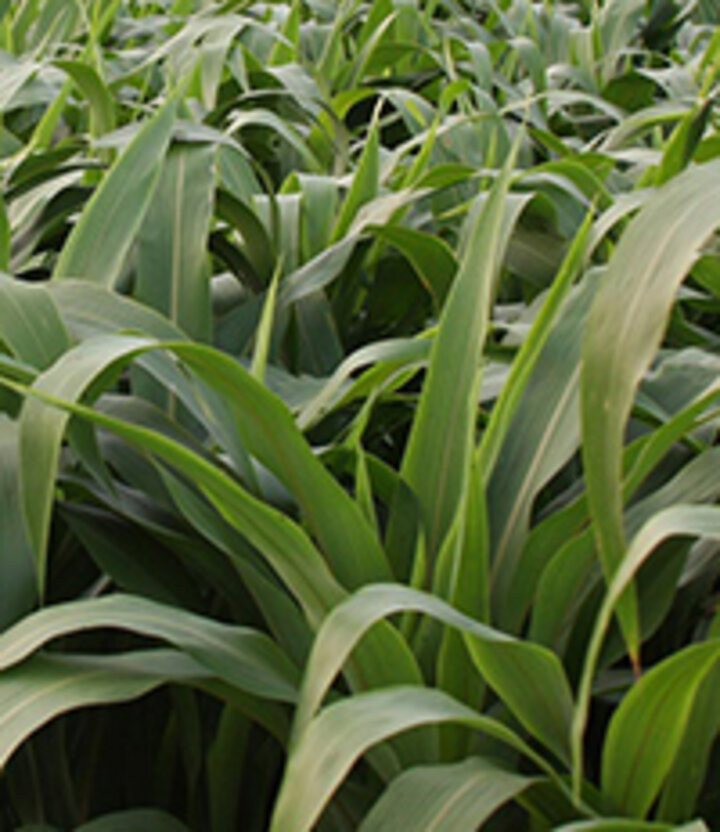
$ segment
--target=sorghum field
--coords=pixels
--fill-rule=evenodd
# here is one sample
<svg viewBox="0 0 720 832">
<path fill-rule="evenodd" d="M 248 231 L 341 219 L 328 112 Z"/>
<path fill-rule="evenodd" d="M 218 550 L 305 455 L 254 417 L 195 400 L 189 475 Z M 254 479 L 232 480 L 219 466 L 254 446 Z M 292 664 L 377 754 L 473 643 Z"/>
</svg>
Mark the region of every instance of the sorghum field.
<svg viewBox="0 0 720 832">
<path fill-rule="evenodd" d="M 0 0 L 0 830 L 32 832 L 474 832 L 705 832 L 720 829 L 720 31 L 719 0 L 225 0 Z"/>
</svg>

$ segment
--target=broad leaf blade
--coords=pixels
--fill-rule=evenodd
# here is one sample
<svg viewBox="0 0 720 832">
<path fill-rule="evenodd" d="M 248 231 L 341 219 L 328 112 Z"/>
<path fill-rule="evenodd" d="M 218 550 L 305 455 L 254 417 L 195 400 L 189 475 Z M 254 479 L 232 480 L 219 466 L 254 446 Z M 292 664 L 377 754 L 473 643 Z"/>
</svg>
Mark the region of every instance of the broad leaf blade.
<svg viewBox="0 0 720 832">
<path fill-rule="evenodd" d="M 588 720 L 592 683 L 603 643 L 617 605 L 639 569 L 651 556 L 662 541 L 672 536 L 698 536 L 720 541 L 720 508 L 713 506 L 693 506 L 680 504 L 658 512 L 636 534 L 623 560 L 612 579 L 586 650 L 585 662 L 578 690 L 572 733 L 573 777 L 575 794 L 579 794 L 583 769 L 583 737 Z M 643 816 L 654 800 L 671 766 L 681 741 L 683 728 L 677 726 L 672 731 L 656 730 L 663 722 L 648 724 L 632 703 L 640 695 L 642 704 L 662 711 L 665 703 L 650 690 L 648 694 L 628 694 L 614 718 L 632 705 L 635 722 L 630 721 L 628 730 L 621 734 L 616 727 L 612 754 L 613 768 L 604 763 L 604 778 L 613 782 L 614 795 L 624 804 L 631 805 L 639 816 Z M 668 710 L 662 713 L 662 720 L 676 720 L 683 725 L 696 692 L 704 676 L 712 670 L 719 644 L 716 639 L 705 645 L 694 645 L 668 659 L 661 667 L 688 654 L 691 665 L 687 672 L 697 671 L 694 681 L 690 680 L 686 686 L 670 674 L 665 680 Z M 697 659 L 696 648 L 707 648 L 714 658 L 708 663 Z M 645 683 L 648 673 L 635 688 L 648 689 Z M 616 772 L 615 763 L 618 771 L 624 772 L 622 779 Z M 649 757 L 650 739 L 654 744 Z M 609 751 L 603 760 L 611 759 Z M 680 704 L 673 705 L 672 696 Z"/>
<path fill-rule="evenodd" d="M 481 356 L 486 336 L 496 272 L 499 267 L 505 199 L 509 187 L 512 158 L 493 187 L 484 209 L 478 212 L 469 230 L 468 246 L 442 313 L 437 336 L 433 345 L 427 375 L 401 467 L 401 474 L 417 495 L 424 513 L 428 554 L 432 562 L 454 519 L 469 476 L 469 466 L 474 438 L 475 416 Z"/>
<path fill-rule="evenodd" d="M 497 721 L 479 714 L 440 691 L 415 687 L 396 687 L 354 696 L 326 708 L 310 724 L 291 753 L 270 826 L 271 832 L 307 832 L 312 828 L 327 802 L 357 759 L 375 745 L 395 735 L 413 728 L 440 723 L 456 723 L 487 734 L 537 762 L 536 755 L 509 729 Z"/>
<path fill-rule="evenodd" d="M 641 819 L 647 814 L 653 803 L 680 747 L 698 695 L 704 682 L 720 663 L 720 642 L 714 641 L 688 647 L 656 666 L 643 677 L 623 700 L 611 721 L 603 749 L 602 776 L 603 789 L 619 811 Z"/>
<path fill-rule="evenodd" d="M 17 358 L 38 369 L 44 369 L 51 365 L 62 353 L 70 347 L 70 339 L 54 302 L 44 286 L 35 285 L 16 280 L 4 275 L 0 275 L 0 338 Z"/>
<path fill-rule="evenodd" d="M 415 832 L 436 832 L 441 829 L 451 829 L 455 832 L 475 832 L 497 809 L 527 788 L 534 780 L 504 769 L 482 758 L 469 758 L 463 762 L 451 765 L 420 767 L 408 770 L 393 781 L 370 811 L 359 828 L 359 832 L 396 832 L 399 828 L 411 829 Z"/>
<path fill-rule="evenodd" d="M 90 126 L 90 132 L 93 137 L 98 137 L 113 130 L 115 126 L 115 102 L 107 87 L 97 72 L 90 63 L 77 60 L 62 60 L 54 62 L 56 66 L 67 73 L 88 101 L 91 113 Z"/>
<path fill-rule="evenodd" d="M 231 626 L 172 607 L 142 598 L 117 594 L 97 599 L 68 602 L 50 606 L 27 617 L 0 636 L 0 671 L 16 665 L 53 639 L 91 629 L 114 628 L 165 641 L 186 653 L 220 678 L 244 691 L 266 698 L 291 701 L 295 698 L 295 683 L 296 671 L 270 638 L 250 628 Z"/>
<path fill-rule="evenodd" d="M 120 274 L 126 256 L 139 230 L 157 183 L 161 162 L 169 145 L 176 109 L 176 99 L 170 99 L 137 134 L 114 164 L 84 209 L 80 218 L 64 245 L 53 273 L 54 278 L 73 277 L 113 287 Z"/>
<path fill-rule="evenodd" d="M 170 681 L 189 682 L 202 678 L 205 673 L 201 667 L 187 657 L 172 651 L 153 651 L 100 658 L 59 656 L 33 657 L 0 675 L 0 766 L 4 766 L 15 749 L 40 727 L 59 715 L 78 708 L 93 705 L 117 703 L 135 699 Z"/>
<path fill-rule="evenodd" d="M 623 558 L 625 543 L 622 521 L 622 454 L 625 426 L 631 410 L 636 388 L 660 345 L 677 289 L 696 257 L 698 248 L 720 223 L 720 204 L 716 197 L 720 184 L 720 162 L 716 161 L 684 172 L 663 188 L 632 222 L 623 236 L 611 261 L 590 315 L 583 350 L 583 369 L 581 381 L 581 401 L 583 436 L 583 456 L 590 508 L 605 575 L 609 580 Z M 627 595 L 618 612 L 631 655 L 637 658 L 639 635 L 634 595 Z"/>
<path fill-rule="evenodd" d="M 330 609 L 346 595 L 306 533 L 287 516 L 251 495 L 223 471 L 184 446 L 154 431 L 133 425 L 78 404 L 60 399 L 37 389 L 31 390 L 5 380 L 4 384 L 67 414 L 79 416 L 124 438 L 143 451 L 152 453 L 195 485 L 229 524 L 243 535 L 265 558 L 301 606 L 311 626 L 317 628 Z M 361 646 L 352 676 L 353 685 L 362 689 L 394 683 L 419 683 L 421 677 L 412 653 L 394 629 L 383 626 L 367 637 L 367 642 Z M 414 756 L 425 756 L 425 743 L 415 744 L 418 751 Z"/>
<path fill-rule="evenodd" d="M 138 268 L 135 298 L 161 312 L 191 338 L 209 341 L 211 320 L 209 280 L 206 273 L 207 241 L 211 216 L 214 185 L 213 166 L 215 151 L 212 145 L 182 144 L 171 148 L 165 160 L 159 182 L 139 233 L 138 244 Z"/>
<path fill-rule="evenodd" d="M 562 759 L 568 759 L 572 701 L 570 690 L 560 663 L 551 652 L 537 645 L 512 638 L 463 615 L 436 597 L 397 585 L 376 585 L 361 590 L 334 609 L 324 622 L 318 633 L 306 670 L 294 727 L 295 738 L 301 737 L 306 725 L 322 702 L 333 680 L 364 633 L 379 620 L 400 612 L 421 612 L 461 632 L 473 660 L 481 673 L 522 724 Z"/>
<path fill-rule="evenodd" d="M 34 550 L 39 591 L 41 596 L 44 592 L 48 537 L 61 444 L 69 415 L 49 408 L 36 399 L 28 399 L 23 406 L 20 420 L 21 480 L 23 495 L 23 506 L 30 541 Z M 67 353 L 35 381 L 36 388 L 75 401 L 82 396 L 95 378 L 121 356 L 126 356 L 148 342 L 143 340 L 130 338 L 109 338 L 96 342 L 89 348 L 78 348 Z"/>
</svg>

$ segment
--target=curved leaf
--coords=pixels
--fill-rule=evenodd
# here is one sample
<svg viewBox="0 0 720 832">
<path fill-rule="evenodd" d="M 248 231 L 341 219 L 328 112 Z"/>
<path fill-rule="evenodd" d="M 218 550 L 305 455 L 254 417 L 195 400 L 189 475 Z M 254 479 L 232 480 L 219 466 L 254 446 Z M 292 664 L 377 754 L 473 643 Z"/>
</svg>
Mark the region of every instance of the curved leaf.
<svg viewBox="0 0 720 832">
<path fill-rule="evenodd" d="M 75 828 L 74 832 L 125 832 L 131 828 L 134 832 L 188 832 L 188 828 L 171 815 L 156 809 L 132 809 L 101 816 Z"/>
<path fill-rule="evenodd" d="M 703 682 L 720 666 L 720 641 L 713 640 L 704 644 L 693 645 L 668 658 L 646 674 L 622 701 L 610 722 L 603 750 L 602 769 L 602 783 L 609 800 L 623 813 L 641 818 L 648 813 L 677 754 Z M 693 764 L 691 756 L 685 764 Z"/>
<path fill-rule="evenodd" d="M 153 650 L 100 658 L 62 656 L 36 656 L 0 674 L 0 768 L 4 766 L 12 753 L 36 730 L 59 715 L 81 707 L 124 702 L 137 698 L 170 681 L 189 683 L 209 674 L 192 659 L 173 651 Z"/>
<path fill-rule="evenodd" d="M 547 771 L 545 763 L 509 729 L 500 722 L 479 714 L 441 691 L 414 687 L 397 687 L 357 695 L 326 708 L 310 723 L 291 753 L 270 824 L 270 832 L 306 832 L 312 828 L 327 802 L 357 759 L 375 745 L 399 733 L 425 725 L 441 723 L 455 723 L 487 734 L 523 754 Z"/>
<path fill-rule="evenodd" d="M 537 645 L 515 639 L 463 615 L 436 597 L 398 585 L 374 585 L 361 590 L 336 607 L 325 620 L 317 635 L 306 669 L 293 729 L 295 738 L 300 741 L 306 726 L 321 703 L 335 677 L 361 637 L 375 622 L 398 612 L 422 612 L 462 632 L 473 661 L 481 673 L 522 724 L 562 759 L 569 759 L 569 736 L 572 707 L 571 693 L 561 665 L 553 653 Z"/>
<path fill-rule="evenodd" d="M 183 651 L 220 678 L 244 691 L 266 698 L 292 702 L 296 696 L 296 670 L 268 636 L 250 628 L 227 625 L 180 609 L 141 598 L 117 594 L 101 598 L 76 601 L 52 605 L 25 618 L 0 636 L 0 672 L 21 662 L 49 641 L 67 635 L 91 629 L 108 628 L 119 629 L 162 640 Z"/>
<path fill-rule="evenodd" d="M 623 235 L 603 280 L 589 318 L 583 350 L 583 369 L 581 379 L 581 403 L 583 438 L 583 456 L 589 503 L 604 572 L 609 581 L 624 556 L 625 542 L 622 521 L 622 452 L 625 428 L 637 386 L 660 345 L 677 288 L 696 258 L 698 248 L 720 223 L 720 204 L 714 195 L 720 186 L 720 160 L 685 171 L 658 192 L 656 198 L 648 202 Z M 638 649 L 638 623 L 634 595 L 628 595 L 617 610 L 631 654 L 636 657 Z"/>
<path fill-rule="evenodd" d="M 38 369 L 44 369 L 51 365 L 71 345 L 69 337 L 52 297 L 47 291 L 46 287 L 25 283 L 0 273 L 0 338 L 17 358 Z"/>
<path fill-rule="evenodd" d="M 202 345 L 186 343 L 162 344 L 128 336 L 104 336 L 87 341 L 65 355 L 35 382 L 34 389 L 70 401 L 76 401 L 101 374 L 119 369 L 119 363 L 145 352 L 169 347 L 197 372 L 204 383 L 223 398 L 230 408 L 242 443 L 280 478 L 297 499 L 308 523 L 337 572 L 339 579 L 351 587 L 371 579 L 389 577 L 389 566 L 379 542 L 357 506 L 319 462 L 294 424 L 291 416 L 282 403 L 230 357 Z M 21 445 L 24 457 L 25 508 L 32 542 L 37 554 L 41 581 L 59 450 L 68 415 L 45 405 L 36 398 L 26 402 L 21 421 Z"/>
<path fill-rule="evenodd" d="M 457 832 L 473 832 L 501 806 L 534 783 L 534 778 L 519 775 L 481 758 L 470 758 L 460 763 L 449 765 L 420 767 L 408 770 L 394 779 L 359 827 L 359 832 L 395 832 L 400 828 L 411 829 L 415 832 L 437 832 L 445 828 Z"/>
<path fill-rule="evenodd" d="M 90 63 L 77 60 L 55 60 L 55 66 L 67 73 L 88 101 L 91 112 L 91 123 L 90 132 L 93 137 L 98 137 L 112 131 L 115 126 L 115 102 L 102 79 Z"/>
<path fill-rule="evenodd" d="M 288 517 L 250 494 L 222 470 L 184 446 L 154 431 L 133 425 L 83 406 L 57 398 L 37 389 L 26 388 L 0 378 L 0 384 L 23 393 L 65 413 L 79 416 L 118 435 L 144 451 L 151 453 L 192 482 L 231 526 L 242 534 L 265 558 L 296 599 L 312 627 L 317 628 L 327 612 L 346 595 L 306 533 Z M 396 631 L 387 626 L 368 634 L 354 662 L 350 678 L 354 687 L 364 688 L 398 682 L 418 683 L 421 677 L 413 655 Z M 421 741 L 416 745 L 420 757 L 425 756 L 425 744 Z"/>
<path fill-rule="evenodd" d="M 610 625 L 615 608 L 638 570 L 664 539 L 676 535 L 705 537 L 720 540 L 720 507 L 677 505 L 658 512 L 644 525 L 633 539 L 625 557 L 612 579 L 588 644 L 584 666 L 577 696 L 577 703 L 573 724 L 572 739 L 574 788 L 578 795 L 582 776 L 582 741 L 588 717 L 592 681 L 604 639 Z M 613 779 L 615 795 L 621 794 L 624 802 L 636 808 L 641 817 L 650 805 L 671 765 L 682 736 L 682 729 L 670 731 L 654 731 L 653 738 L 656 745 L 651 748 L 646 743 L 647 721 L 638 719 L 636 724 L 623 738 L 619 770 L 625 772 L 625 779 L 619 782 Z M 681 683 L 677 689 L 677 696 L 694 696 L 692 689 L 700 685 L 689 683 L 686 691 Z M 669 713 L 662 718 L 682 722 L 683 714 L 669 706 Z M 709 644 L 716 652 L 720 645 L 716 640 Z M 663 704 L 653 697 L 656 706 Z M 646 769 L 642 768 L 643 760 L 647 760 Z M 688 648 L 693 656 L 695 648 Z M 614 773 L 603 776 L 614 778 Z M 628 701 L 632 693 L 623 701 Z M 638 778 L 636 784 L 633 775 Z"/>
</svg>

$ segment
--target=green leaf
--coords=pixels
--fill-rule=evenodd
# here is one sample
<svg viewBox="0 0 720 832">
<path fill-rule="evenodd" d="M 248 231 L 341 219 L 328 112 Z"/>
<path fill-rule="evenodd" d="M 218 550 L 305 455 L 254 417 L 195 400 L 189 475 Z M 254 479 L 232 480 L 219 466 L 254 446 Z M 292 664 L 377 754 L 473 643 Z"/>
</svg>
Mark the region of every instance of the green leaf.
<svg viewBox="0 0 720 832">
<path fill-rule="evenodd" d="M 686 167 L 693 157 L 696 148 L 703 136 L 714 102 L 710 99 L 694 108 L 681 119 L 668 140 L 656 177 L 656 185 L 662 185 Z"/>
<path fill-rule="evenodd" d="M 690 646 L 670 657 L 644 675 L 623 700 L 610 722 L 603 750 L 602 771 L 603 788 L 617 810 L 641 819 L 648 813 L 675 759 L 703 683 L 717 668 L 720 661 L 720 642 L 714 640 L 707 643 Z M 691 755 L 685 764 L 690 763 L 695 749 L 688 749 Z"/>
<path fill-rule="evenodd" d="M 330 303 L 324 291 L 320 290 L 304 297 L 294 305 L 294 332 L 296 340 L 297 360 L 297 369 L 299 373 L 315 377 L 329 374 L 343 359 L 343 347 Z"/>
<path fill-rule="evenodd" d="M 0 767 L 4 767 L 13 751 L 36 730 L 57 716 L 75 709 L 92 705 L 119 703 L 135 699 L 170 681 L 189 683 L 202 678 L 207 673 L 191 659 L 174 651 L 151 650 L 138 653 L 106 657 L 36 656 L 0 674 Z"/>
<path fill-rule="evenodd" d="M 79 220 L 64 245 L 53 272 L 53 278 L 75 277 L 109 287 L 114 286 L 121 272 L 125 258 L 139 230 L 157 184 L 163 158 L 169 145 L 177 103 L 172 97 L 140 130 L 111 168 L 83 211 Z"/>
<path fill-rule="evenodd" d="M 35 389 L 25 411 L 27 444 L 25 488 L 37 488 L 33 502 L 31 490 L 26 491 L 27 514 L 36 539 L 42 544 L 46 537 L 59 444 L 70 412 L 84 415 L 98 424 L 113 427 L 120 435 L 135 441 L 139 447 L 165 455 L 168 461 L 196 483 L 216 505 L 224 516 L 270 558 L 279 574 L 289 583 L 311 621 L 320 619 L 330 604 L 341 596 L 340 587 L 332 578 L 319 554 L 310 541 L 289 519 L 250 496 L 235 482 L 204 459 L 159 434 L 127 424 L 47 394 L 43 387 L 66 392 L 72 382 L 83 391 L 94 375 L 91 371 L 107 367 L 107 360 L 125 356 L 147 344 L 137 339 L 110 339 L 103 344 L 103 349 L 85 350 L 86 362 L 80 362 L 80 373 L 70 376 L 55 366 Z M 280 566 L 289 554 L 289 559 L 284 567 Z"/>
<path fill-rule="evenodd" d="M 160 523 L 153 524 L 153 503 L 146 497 L 138 497 L 128 489 L 117 488 L 117 483 L 110 480 L 109 490 L 114 490 L 116 495 L 108 497 L 99 488 L 90 486 L 89 490 L 102 495 L 111 506 L 110 510 L 65 501 L 60 508 L 61 516 L 101 572 L 111 579 L 117 590 L 188 609 L 202 609 L 202 602 L 196 574 L 190 574 L 186 566 L 194 567 L 193 560 L 186 557 L 183 564 L 186 540 L 166 540 L 164 545 L 151 535 L 153 531 L 162 536 L 166 530 Z M 219 562 L 203 552 L 202 562 L 198 564 L 199 570 L 209 583 L 222 589 L 228 585 L 228 575 L 220 576 L 211 568 Z M 114 464 L 110 455 L 102 454 L 102 460 L 106 467 L 105 477 Z M 139 513 L 134 522 L 122 518 L 122 514 L 133 516 L 133 508 Z M 77 436 L 78 427 L 83 423 L 76 422 L 71 431 Z M 85 426 L 89 435 L 93 437 L 92 430 Z M 152 557 L 145 556 L 148 551 L 152 551 Z"/>
<path fill-rule="evenodd" d="M 10 260 L 12 235 L 12 231 L 5 201 L 0 193 L 0 272 L 8 271 Z"/>
<path fill-rule="evenodd" d="M 302 197 L 302 242 L 303 260 L 308 260 L 319 254 L 329 243 L 333 224 L 337 215 L 339 194 L 339 185 L 335 177 L 306 174 L 295 174 L 295 178 Z"/>
<path fill-rule="evenodd" d="M 575 237 L 532 326 L 513 362 L 510 374 L 492 410 L 489 422 L 484 432 L 477 452 L 479 468 L 487 485 L 514 414 L 558 318 L 565 300 L 582 266 L 592 222 L 593 214 L 590 210 Z"/>
<path fill-rule="evenodd" d="M 355 503 L 322 466 L 294 424 L 291 416 L 282 403 L 230 357 L 201 345 L 176 342 L 171 347 L 215 394 L 220 394 L 230 407 L 241 442 L 279 477 L 296 498 L 310 527 L 341 580 L 351 587 L 369 580 L 389 577 L 389 568 L 379 541 Z M 23 450 L 23 484 L 26 516 L 42 583 L 48 531 L 60 444 L 68 418 L 67 414 L 46 406 L 36 397 L 24 406 L 21 421 L 21 446 Z M 104 336 L 89 340 L 67 353 L 35 382 L 35 390 L 76 402 L 102 374 L 118 372 L 122 363 L 143 352 L 161 349 L 161 345 L 145 339 L 117 336 Z"/>
<path fill-rule="evenodd" d="M 296 61 L 300 38 L 301 5 L 297 0 L 293 0 L 291 7 L 280 33 L 283 38 L 275 41 L 268 59 L 268 66 L 278 66 Z"/>
<path fill-rule="evenodd" d="M 618 819 L 606 818 L 607 819 L 575 822 L 567 824 L 554 828 L 553 832 L 669 832 L 680 829 L 665 824 L 631 820 L 619 818 Z M 703 825 L 692 832 L 702 832 L 707 829 Z"/>
<path fill-rule="evenodd" d="M 664 785 L 657 813 L 659 819 L 677 822 L 691 818 L 695 811 L 698 798 L 704 785 L 713 747 L 720 732 L 720 713 L 717 705 L 718 691 L 720 683 L 720 662 L 705 679 L 697 693 L 691 714 L 679 749 Z"/>
<path fill-rule="evenodd" d="M 534 779 L 506 770 L 487 760 L 480 758 L 470 758 L 460 763 L 449 765 L 420 767 L 408 770 L 394 779 L 359 827 L 359 832 L 394 832 L 402 828 L 425 832 L 444 828 L 456 832 L 474 832 L 503 805 L 531 785 Z"/>
<path fill-rule="evenodd" d="M 268 287 L 261 317 L 255 336 L 255 347 L 250 372 L 260 383 L 264 383 L 268 362 L 275 319 L 277 295 L 282 270 L 280 263 Z"/>
<path fill-rule="evenodd" d="M 0 632 L 34 607 L 37 598 L 34 560 L 22 518 L 19 479 L 19 447 L 17 425 L 2 414 L 0 418 Z"/>
<path fill-rule="evenodd" d="M 346 195 L 331 235 L 331 243 L 336 243 L 346 235 L 354 221 L 360 208 L 378 195 L 380 171 L 380 149 L 379 126 L 374 122 L 364 143 L 363 151 L 352 179 L 352 183 Z"/>
<path fill-rule="evenodd" d="M 643 817 L 652 804 L 675 758 L 694 699 L 705 675 L 712 670 L 720 644 L 715 639 L 706 645 L 695 645 L 666 660 L 656 670 L 668 666 L 667 674 L 659 677 L 663 684 L 654 689 L 645 683 L 655 670 L 644 676 L 623 702 L 613 718 L 612 742 L 608 733 L 603 759 L 603 780 L 617 804 L 636 816 Z M 636 534 L 622 562 L 613 576 L 586 650 L 585 662 L 578 690 L 572 733 L 573 777 L 575 792 L 579 793 L 583 767 L 582 742 L 588 718 L 592 682 L 602 646 L 616 607 L 637 571 L 664 539 L 677 535 L 705 537 L 720 540 L 720 507 L 680 505 L 657 512 Z M 688 679 L 673 672 L 675 658 L 691 664 L 687 667 Z M 633 719 L 625 719 L 629 709 Z"/>
<path fill-rule="evenodd" d="M 298 602 L 312 627 L 317 628 L 327 612 L 346 595 L 306 533 L 287 516 L 252 496 L 222 470 L 184 446 L 156 432 L 124 422 L 84 406 L 60 399 L 36 388 L 25 388 L 0 378 L 0 383 L 54 408 L 61 409 L 66 420 L 68 414 L 79 416 L 124 438 L 145 452 L 152 453 L 195 485 L 227 522 L 261 553 Z M 389 626 L 367 636 L 367 643 L 361 646 L 352 675 L 353 685 L 362 688 L 394 682 L 419 683 L 420 675 L 412 654 L 397 633 Z M 264 396 L 270 394 L 258 385 Z M 192 346 L 190 351 L 205 349 Z M 362 517 L 354 503 L 354 510 Z"/>
<path fill-rule="evenodd" d="M 244 772 L 243 765 L 247 758 L 250 722 L 241 714 L 228 706 L 222 712 L 214 739 L 207 755 L 208 785 L 211 825 L 214 832 L 234 832 L 238 827 L 239 797 L 238 783 L 242 782 Z"/>
<path fill-rule="evenodd" d="M 711 162 L 685 172 L 666 185 L 632 222 L 623 236 L 611 261 L 590 314 L 583 350 L 583 369 L 581 379 L 581 406 L 583 433 L 583 459 L 587 483 L 589 505 L 605 575 L 609 580 L 623 558 L 625 543 L 622 521 L 622 452 L 625 428 L 637 386 L 660 345 L 678 286 L 696 258 L 698 248 L 720 222 L 720 206 L 713 195 L 720 182 L 720 162 Z M 633 593 L 628 594 L 617 611 L 631 655 L 637 657 L 639 639 L 636 604 Z"/>
<path fill-rule="evenodd" d="M 478 211 L 468 231 L 468 246 L 441 316 L 438 332 L 433 345 L 427 374 L 403 459 L 401 475 L 416 494 L 423 511 L 429 561 L 431 565 L 453 521 L 468 480 L 474 437 L 481 356 L 486 336 L 496 274 L 500 264 L 504 204 L 509 185 L 513 162 L 512 156 L 492 189 L 483 210 Z"/>
<path fill-rule="evenodd" d="M 210 386 L 230 403 L 243 441 L 250 451 L 279 478 L 297 499 L 304 517 L 331 564 L 339 580 L 350 588 L 372 580 L 389 576 L 389 567 L 380 543 L 355 503 L 324 468 L 294 424 L 289 412 L 281 402 L 232 359 L 216 351 L 196 345 L 174 345 L 173 350 Z"/>
<path fill-rule="evenodd" d="M 366 630 L 381 619 L 400 612 L 421 612 L 460 631 L 476 667 L 522 724 L 562 759 L 569 760 L 569 735 L 573 701 L 561 664 L 551 652 L 534 644 L 515 639 L 463 615 L 438 598 L 400 585 L 376 585 L 362 589 L 335 608 L 325 620 L 317 635 L 306 669 L 293 729 L 296 738 L 302 735 L 306 725 L 323 700 L 333 680 Z"/>
<path fill-rule="evenodd" d="M 561 468 L 578 448 L 580 437 L 578 409 L 581 346 L 589 311 L 597 290 L 599 275 L 589 273 L 560 309 L 560 317 L 539 354 L 532 372 L 517 403 L 503 442 L 498 446 L 494 425 L 492 416 L 488 430 L 493 429 L 485 445 L 485 438 L 478 451 L 478 475 L 487 476 L 481 465 L 494 465 L 487 489 L 488 511 L 491 526 L 493 607 L 499 625 L 514 631 L 520 626 L 536 577 L 523 561 L 523 548 L 527 538 L 533 505 L 540 490 Z M 522 379 L 524 367 L 519 354 L 512 363 Z M 503 408 L 504 391 L 513 380 L 509 378 L 498 402 Z"/>
<path fill-rule="evenodd" d="M 218 512 L 192 488 L 161 467 L 159 472 L 180 513 L 199 533 L 227 556 L 253 596 L 272 634 L 290 657 L 299 665 L 303 665 L 309 650 L 310 630 L 292 595 L 265 573 L 249 554 L 249 545 L 234 527 L 222 518 Z"/>
<path fill-rule="evenodd" d="M 30 365 L 39 369 L 44 369 L 51 365 L 62 353 L 70 347 L 70 339 L 53 300 L 44 286 L 26 283 L 0 274 L 0 338 L 17 358 Z"/>
<path fill-rule="evenodd" d="M 0 88 L 0 112 L 5 112 L 12 103 L 13 98 L 36 73 L 40 67 L 38 63 L 29 60 L 21 62 L 14 62 L 8 67 L 6 64 L 3 68 L 3 82 Z"/>
<path fill-rule="evenodd" d="M 587 512 L 584 498 L 575 503 L 567 517 L 560 511 L 538 525 L 531 536 L 525 556 L 525 573 L 543 570 L 534 601 L 530 633 L 533 640 L 558 648 L 561 635 L 566 635 L 574 614 L 586 596 L 587 590 L 595 584 L 593 578 L 595 559 L 592 529 L 582 528 Z M 628 460 L 634 454 L 634 461 L 629 466 L 622 486 L 625 500 L 631 497 L 649 474 L 677 442 L 681 440 L 704 420 L 704 413 L 718 398 L 718 391 L 711 388 L 709 392 L 699 397 L 641 442 L 643 447 L 629 446 L 624 454 Z M 656 512 L 679 502 L 705 502 L 713 500 L 717 491 L 711 474 L 715 452 L 710 449 L 688 464 L 664 486 L 630 507 L 626 513 L 626 533 L 633 533 Z"/>
<path fill-rule="evenodd" d="M 215 152 L 212 145 L 184 144 L 171 147 L 163 164 L 161 175 L 138 235 L 138 259 L 135 298 L 161 312 L 191 338 L 204 341 L 209 341 L 211 320 L 209 278 L 206 272 L 207 242 L 211 217 L 214 186 L 213 164 Z"/>
<path fill-rule="evenodd" d="M 304 404 L 297 417 L 297 424 L 302 429 L 307 429 L 315 424 L 335 407 L 351 402 L 354 398 L 368 396 L 368 390 L 377 390 L 385 379 L 396 374 L 397 370 L 404 366 L 410 367 L 417 366 L 426 361 L 430 351 L 431 344 L 429 339 L 420 337 L 413 339 L 402 339 L 398 338 L 376 341 L 351 353 L 336 368 L 317 393 Z M 367 366 L 375 364 L 359 377 L 355 383 L 351 383 L 353 375 Z"/>
<path fill-rule="evenodd" d="M 29 399 L 24 404 L 20 419 L 21 476 L 23 506 L 29 537 L 35 556 L 39 595 L 44 595 L 48 537 L 61 444 L 69 416 L 61 411 L 50 409 L 37 399 Z M 50 369 L 38 377 L 35 383 L 36 389 L 46 391 L 74 401 L 81 397 L 96 377 L 121 356 L 126 356 L 148 344 L 147 340 L 127 338 L 108 338 L 81 346 L 64 354 Z"/>
<path fill-rule="evenodd" d="M 154 310 L 128 298 L 119 295 L 107 288 L 79 280 L 68 279 L 58 282 L 51 282 L 47 288 L 73 338 L 78 341 L 84 341 L 94 336 L 112 334 L 122 331 L 136 332 L 167 340 L 183 340 L 184 334 L 176 326 Z"/>
<path fill-rule="evenodd" d="M 0 636 L 0 670 L 4 670 L 22 661 L 48 642 L 59 637 L 87 630 L 105 628 L 120 629 L 165 641 L 186 653 L 218 677 L 246 692 L 265 698 L 292 702 L 296 696 L 296 671 L 269 637 L 251 628 L 231 626 L 167 605 L 137 597 L 116 594 L 108 597 L 55 604 L 28 616 Z"/>
<path fill-rule="evenodd" d="M 440 723 L 455 723 L 489 735 L 538 763 L 538 758 L 511 730 L 495 720 L 481 715 L 442 692 L 418 687 L 397 687 L 357 695 L 326 708 L 310 723 L 291 752 L 270 825 L 271 832 L 308 832 L 314 825 L 326 804 L 358 758 L 375 745 L 395 735 L 413 728 Z"/>
<path fill-rule="evenodd" d="M 215 208 L 217 215 L 239 231 L 243 242 L 242 249 L 253 269 L 255 278 L 258 282 L 258 289 L 269 282 L 274 271 L 274 252 L 265 227 L 253 211 L 239 199 L 224 190 L 218 190 L 216 196 L 216 203 Z M 223 157 L 221 151 L 220 158 L 221 165 Z"/>
<path fill-rule="evenodd" d="M 271 110 L 261 109 L 239 111 L 227 128 L 227 132 L 231 134 L 241 129 L 260 127 L 269 129 L 278 134 L 299 156 L 308 170 L 312 172 L 317 172 L 321 170 L 319 162 L 300 133 L 289 120 L 284 120 Z"/>
<path fill-rule="evenodd" d="M 87 100 L 90 106 L 91 115 L 90 122 L 90 134 L 96 138 L 112 131 L 115 127 L 115 102 L 102 79 L 96 71 L 89 63 L 77 60 L 60 60 L 54 62 L 55 66 L 64 71 L 72 80 Z"/>
<path fill-rule="evenodd" d="M 457 270 L 458 265 L 452 250 L 442 239 L 423 232 L 397 225 L 386 225 L 371 229 L 379 240 L 383 240 L 395 247 L 408 258 L 423 284 L 432 296 L 438 309 L 442 308 Z"/>
</svg>

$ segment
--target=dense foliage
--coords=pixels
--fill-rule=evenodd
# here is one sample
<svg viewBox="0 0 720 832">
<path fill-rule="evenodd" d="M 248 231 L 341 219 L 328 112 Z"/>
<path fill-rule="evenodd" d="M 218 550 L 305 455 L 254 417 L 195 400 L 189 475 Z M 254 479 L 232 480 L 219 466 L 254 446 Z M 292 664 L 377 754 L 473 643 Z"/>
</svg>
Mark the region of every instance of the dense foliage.
<svg viewBox="0 0 720 832">
<path fill-rule="evenodd" d="M 720 133 L 720 19 L 716 0 L 425 0 L 246 2 L 239 0 L 3 0 L 0 11 L 0 830 L 296 831 L 467 830 L 708 830 L 720 816 L 720 611 L 720 445 Z"/>
</svg>

